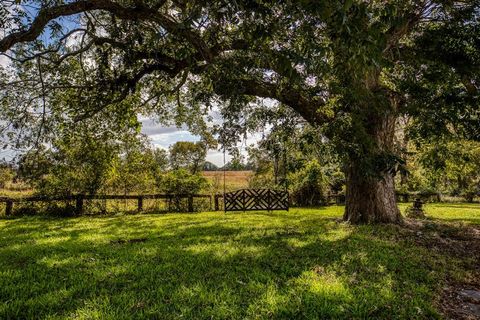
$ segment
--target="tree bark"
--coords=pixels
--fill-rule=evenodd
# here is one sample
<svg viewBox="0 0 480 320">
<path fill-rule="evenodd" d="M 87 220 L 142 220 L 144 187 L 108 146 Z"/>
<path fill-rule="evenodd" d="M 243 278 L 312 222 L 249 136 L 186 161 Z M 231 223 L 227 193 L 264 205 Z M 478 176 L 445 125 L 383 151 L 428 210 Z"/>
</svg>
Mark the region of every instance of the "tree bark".
<svg viewBox="0 0 480 320">
<path fill-rule="evenodd" d="M 353 163 L 348 170 L 347 177 L 346 206 L 344 216 L 344 220 L 354 224 L 369 223 L 401 223 L 401 216 L 396 201 L 393 176 L 389 173 L 384 173 L 380 178 L 366 177 L 358 171 L 356 167 Z"/>
<path fill-rule="evenodd" d="M 394 184 L 394 177 L 392 171 L 385 168 L 375 174 L 366 173 L 358 164 L 358 160 L 351 159 L 350 163 L 346 171 L 347 186 L 346 191 L 346 206 L 344 216 L 344 220 L 354 224 L 369 223 L 400 223 L 402 219 L 400 212 L 397 206 Z M 393 151 L 395 124 L 395 115 L 371 116 L 369 123 L 366 127 L 369 128 L 368 133 L 376 144 L 375 148 L 378 153 Z"/>
</svg>

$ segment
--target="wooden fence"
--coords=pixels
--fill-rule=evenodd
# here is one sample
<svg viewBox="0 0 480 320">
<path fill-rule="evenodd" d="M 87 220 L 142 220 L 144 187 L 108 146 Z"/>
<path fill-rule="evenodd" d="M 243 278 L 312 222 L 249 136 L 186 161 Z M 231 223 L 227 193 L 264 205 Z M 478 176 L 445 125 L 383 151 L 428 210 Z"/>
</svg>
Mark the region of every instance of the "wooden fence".
<svg viewBox="0 0 480 320">
<path fill-rule="evenodd" d="M 143 211 L 144 207 L 144 200 L 148 200 L 163 199 L 169 203 L 181 200 L 186 200 L 187 204 L 185 207 L 187 212 L 195 212 L 194 199 L 208 199 L 208 209 L 217 211 L 224 210 L 223 198 L 222 194 L 211 195 L 205 194 L 195 194 L 191 195 L 183 194 L 176 195 L 168 194 L 145 194 L 143 195 L 77 195 L 58 197 L 54 197 L 34 196 L 18 198 L 0 197 L 0 203 L 5 203 L 5 214 L 8 216 L 13 214 L 14 204 L 18 203 L 35 202 L 45 202 L 49 203 L 57 201 L 66 202 L 75 202 L 74 208 L 75 214 L 82 214 L 84 211 L 84 202 L 90 200 L 136 200 L 136 207 L 137 211 Z M 410 202 L 419 197 L 423 201 L 435 202 L 441 200 L 440 195 L 435 193 L 424 193 L 420 194 L 406 193 L 396 193 L 397 201 L 402 202 Z M 328 195 L 326 205 L 335 204 L 345 204 L 345 196 L 341 194 Z M 169 211 L 171 211 L 169 206 Z"/>
<path fill-rule="evenodd" d="M 144 195 L 77 195 L 57 197 L 36 196 L 24 197 L 20 198 L 0 197 L 0 203 L 5 203 L 5 213 L 7 216 L 11 215 L 13 211 L 13 207 L 15 203 L 36 202 L 48 202 L 48 203 L 57 201 L 66 202 L 75 202 L 75 214 L 82 214 L 84 211 L 84 201 L 89 200 L 137 200 L 137 211 L 143 211 L 143 204 L 145 199 L 163 199 L 170 202 L 173 201 L 177 201 L 182 199 L 186 199 L 188 204 L 188 212 L 194 212 L 194 199 L 198 198 L 209 199 L 211 209 L 212 205 L 212 196 L 204 194 L 194 194 L 190 195 L 182 194 L 173 195 L 169 194 L 146 194 Z"/>
<path fill-rule="evenodd" d="M 401 193 L 397 192 L 396 195 L 397 202 L 405 202 L 403 203 L 412 202 L 417 198 L 427 202 L 441 202 L 441 195 L 438 193 Z M 345 195 L 341 194 L 333 194 L 327 196 L 327 204 L 345 204 Z"/>
<path fill-rule="evenodd" d="M 441 202 L 442 200 L 441 194 L 437 193 L 401 193 L 397 192 L 396 195 L 397 202 L 405 202 L 403 203 L 412 202 L 417 198 L 427 202 Z M 331 203 L 340 204 L 345 204 L 345 195 L 341 194 L 333 194 L 327 196 L 327 204 L 333 204 Z"/>
</svg>

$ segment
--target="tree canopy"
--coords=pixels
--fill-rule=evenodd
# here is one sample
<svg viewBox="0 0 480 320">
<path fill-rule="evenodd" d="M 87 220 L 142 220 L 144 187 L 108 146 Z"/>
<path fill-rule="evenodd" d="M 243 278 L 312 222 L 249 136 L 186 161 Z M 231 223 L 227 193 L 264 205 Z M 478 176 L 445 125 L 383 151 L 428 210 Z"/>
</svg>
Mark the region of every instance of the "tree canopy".
<svg viewBox="0 0 480 320">
<path fill-rule="evenodd" d="M 181 168 L 188 169 L 193 174 L 198 173 L 202 168 L 205 161 L 207 150 L 206 145 L 202 142 L 178 141 L 170 147 L 170 160 L 172 169 L 177 169 Z"/>
<path fill-rule="evenodd" d="M 218 107 L 225 120 L 223 142 L 232 140 L 244 127 L 244 114 L 259 108 L 267 113 L 275 103 L 287 106 L 312 126 L 321 129 L 321 135 L 332 142 L 344 159 L 347 182 L 347 202 L 345 220 L 353 222 L 399 222 L 401 217 L 395 204 L 393 175 L 401 159 L 394 146 L 395 125 L 399 117 L 412 116 L 415 122 L 415 133 L 426 138 L 441 134 L 479 139 L 479 16 L 480 4 L 478 0 L 456 1 L 447 0 L 371 1 L 253 1 L 77 0 L 65 1 L 35 0 L 7 1 L 0 13 L 1 24 L 6 31 L 0 42 L 0 51 L 12 59 L 11 67 L 3 70 L 0 92 L 3 119 L 2 131 L 16 146 L 38 144 L 77 127 L 79 123 L 93 123 L 94 129 L 112 132 L 138 127 L 138 114 L 155 115 L 162 123 L 185 124 L 196 134 L 210 135 L 208 111 Z"/>
</svg>

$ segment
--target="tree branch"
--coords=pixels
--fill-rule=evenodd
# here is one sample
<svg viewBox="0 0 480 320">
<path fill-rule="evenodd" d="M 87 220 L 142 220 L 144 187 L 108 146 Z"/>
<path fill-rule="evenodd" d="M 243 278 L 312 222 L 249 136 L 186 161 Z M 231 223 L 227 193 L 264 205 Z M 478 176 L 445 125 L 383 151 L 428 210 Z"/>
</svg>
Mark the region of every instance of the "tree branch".
<svg viewBox="0 0 480 320">
<path fill-rule="evenodd" d="M 229 93 L 232 85 L 236 88 L 240 88 L 241 94 L 249 95 L 264 98 L 271 98 L 291 107 L 312 125 L 315 126 L 325 123 L 331 120 L 330 118 L 319 110 L 325 103 L 321 97 L 308 98 L 305 94 L 302 94 L 301 90 L 288 87 L 280 88 L 278 85 L 259 80 L 251 79 L 221 79 L 214 88 L 215 92 L 220 95 L 224 95 Z"/>
<path fill-rule="evenodd" d="M 29 28 L 24 31 L 19 31 L 11 34 L 0 40 L 0 52 L 5 52 L 18 43 L 33 41 L 38 37 L 49 22 L 57 18 L 95 10 L 103 10 L 109 12 L 122 19 L 129 20 L 150 20 L 158 23 L 167 31 L 186 40 L 198 50 L 205 60 L 210 61 L 214 57 L 206 44 L 201 38 L 199 34 L 190 29 L 186 28 L 183 24 L 175 22 L 171 17 L 159 13 L 157 9 L 153 9 L 139 2 L 133 7 L 124 7 L 116 3 L 109 0 L 82 0 L 66 4 L 41 9 Z"/>
</svg>

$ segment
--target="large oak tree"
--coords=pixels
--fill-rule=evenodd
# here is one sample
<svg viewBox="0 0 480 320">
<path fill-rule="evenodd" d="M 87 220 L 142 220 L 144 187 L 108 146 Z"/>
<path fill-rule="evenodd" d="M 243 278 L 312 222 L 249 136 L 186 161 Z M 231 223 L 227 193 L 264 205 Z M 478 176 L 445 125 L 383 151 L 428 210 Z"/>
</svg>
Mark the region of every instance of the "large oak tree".
<svg viewBox="0 0 480 320">
<path fill-rule="evenodd" d="M 2 94 L 5 121 L 4 132 L 36 143 L 80 121 L 97 121 L 108 130 L 130 124 L 138 113 L 155 113 L 164 121 L 186 123 L 198 131 L 206 130 L 200 119 L 212 105 L 221 105 L 224 115 L 238 116 L 247 105 L 269 99 L 288 106 L 313 126 L 322 128 L 323 135 L 336 145 L 344 157 L 347 182 L 345 220 L 354 223 L 399 222 L 401 218 L 395 199 L 393 174 L 401 161 L 395 153 L 394 136 L 397 117 L 409 114 L 416 118 L 420 132 L 445 132 L 478 136 L 478 96 L 479 90 L 478 27 L 479 1 L 419 0 L 271 1 L 249 0 L 226 1 L 176 0 L 26 0 L 17 5 L 13 1 L 0 12 L 5 34 L 0 41 L 0 51 L 13 58 L 13 71 L 5 72 Z"/>
</svg>

